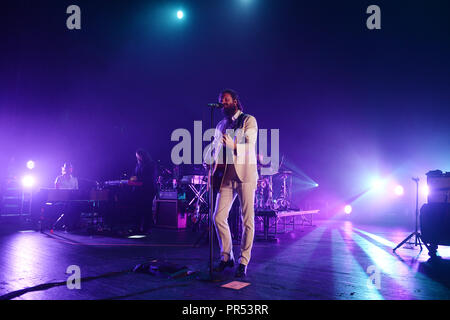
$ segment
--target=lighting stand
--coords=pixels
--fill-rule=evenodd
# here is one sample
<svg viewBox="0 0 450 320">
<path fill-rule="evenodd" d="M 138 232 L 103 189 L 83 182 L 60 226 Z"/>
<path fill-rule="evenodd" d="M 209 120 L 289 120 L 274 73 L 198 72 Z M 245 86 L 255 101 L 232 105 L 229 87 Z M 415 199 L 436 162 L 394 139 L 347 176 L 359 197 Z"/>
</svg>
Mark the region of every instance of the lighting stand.
<svg viewBox="0 0 450 320">
<path fill-rule="evenodd" d="M 422 243 L 426 246 L 422 239 L 421 235 L 419 231 L 418 224 L 419 213 L 418 204 L 418 186 L 419 178 L 412 178 L 413 182 L 414 180 L 416 184 L 416 202 L 415 223 L 415 231 L 412 233 L 393 249 L 393 253 L 394 252 L 405 243 L 412 244 L 412 242 L 408 242 L 412 237 L 415 237 L 414 244 L 415 246 L 419 245 L 420 247 L 420 251 L 422 251 Z"/>
</svg>

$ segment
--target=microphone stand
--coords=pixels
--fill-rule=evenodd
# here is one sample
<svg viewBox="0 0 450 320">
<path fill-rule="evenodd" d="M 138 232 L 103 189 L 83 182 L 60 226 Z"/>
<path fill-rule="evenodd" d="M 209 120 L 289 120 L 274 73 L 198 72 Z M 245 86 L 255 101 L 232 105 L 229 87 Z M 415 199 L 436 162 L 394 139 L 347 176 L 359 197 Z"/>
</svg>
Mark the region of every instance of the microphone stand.
<svg viewBox="0 0 450 320">
<path fill-rule="evenodd" d="M 210 247 L 209 258 L 209 274 L 210 280 L 213 280 L 213 239 L 214 241 L 213 234 L 213 222 L 214 206 L 213 199 L 214 201 L 213 187 L 213 183 L 212 179 L 213 169 L 212 165 L 210 165 L 208 174 L 209 178 L 209 187 L 209 227 L 208 225 L 209 231 L 209 243 Z M 215 127 L 214 126 L 214 107 L 210 106 L 211 128 Z"/>
<path fill-rule="evenodd" d="M 200 275 L 198 279 L 204 281 L 217 281 L 220 279 L 215 279 L 213 273 L 213 265 L 214 235 L 213 231 L 214 227 L 213 223 L 214 205 L 213 200 L 214 202 L 213 183 L 212 179 L 213 171 L 213 166 L 210 164 L 208 171 L 208 183 L 207 187 L 209 202 L 208 222 L 209 242 L 209 273 L 207 274 Z M 211 127 L 214 127 L 214 110 L 217 106 L 214 104 L 208 104 L 208 107 L 210 107 L 210 113 Z M 200 239 L 196 242 L 198 243 Z"/>
<path fill-rule="evenodd" d="M 418 188 L 419 178 L 412 178 L 413 182 L 414 180 L 416 184 L 416 202 L 415 223 L 415 231 L 412 233 L 393 249 L 393 253 L 394 252 L 400 247 L 407 242 L 414 236 L 415 236 L 414 246 L 420 245 L 420 251 L 422 251 L 422 244 L 423 242 L 425 246 L 425 244 L 422 239 L 421 235 L 419 231 L 418 222 L 419 211 L 418 206 Z"/>
<path fill-rule="evenodd" d="M 214 191 L 212 178 L 213 172 L 213 166 L 210 164 L 208 172 L 208 181 L 209 201 L 208 225 L 209 237 L 209 273 L 205 276 L 200 274 L 199 280 L 210 282 L 214 282 L 223 281 L 221 277 L 213 274 L 213 264 L 214 242 L 214 231 L 213 233 L 214 227 L 213 221 L 214 207 Z M 220 104 L 208 104 L 208 107 L 210 107 L 210 113 L 211 127 L 214 128 L 214 108 L 221 107 Z"/>
</svg>

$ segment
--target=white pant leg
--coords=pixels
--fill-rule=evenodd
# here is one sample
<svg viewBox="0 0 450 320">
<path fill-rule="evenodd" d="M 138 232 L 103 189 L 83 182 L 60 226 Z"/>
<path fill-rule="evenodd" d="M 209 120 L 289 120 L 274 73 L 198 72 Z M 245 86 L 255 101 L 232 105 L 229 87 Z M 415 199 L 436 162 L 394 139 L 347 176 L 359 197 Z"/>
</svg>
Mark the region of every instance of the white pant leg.
<svg viewBox="0 0 450 320">
<path fill-rule="evenodd" d="M 215 213 L 214 214 L 214 220 L 220 248 L 221 252 L 221 257 L 223 261 L 227 261 L 230 259 L 234 260 L 232 239 L 230 229 L 228 223 L 229 212 L 236 196 L 233 189 L 232 182 L 230 181 L 224 181 L 217 196 Z"/>
<path fill-rule="evenodd" d="M 246 265 L 249 263 L 251 256 L 251 252 L 253 244 L 255 230 L 254 225 L 255 214 L 254 211 L 254 207 L 255 185 L 252 183 L 236 183 L 236 190 L 240 201 L 242 212 L 241 218 L 243 227 L 240 252 L 239 263 Z"/>
</svg>

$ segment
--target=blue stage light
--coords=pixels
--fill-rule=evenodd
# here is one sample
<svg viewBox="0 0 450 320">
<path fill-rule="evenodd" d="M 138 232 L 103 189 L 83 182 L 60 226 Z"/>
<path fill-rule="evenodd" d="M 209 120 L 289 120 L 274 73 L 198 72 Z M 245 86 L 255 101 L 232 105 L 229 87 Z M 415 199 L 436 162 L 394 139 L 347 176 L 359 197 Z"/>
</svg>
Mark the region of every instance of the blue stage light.
<svg viewBox="0 0 450 320">
<path fill-rule="evenodd" d="M 372 188 L 375 189 L 379 189 L 383 186 L 384 182 L 380 179 L 377 178 L 372 180 Z"/>
<path fill-rule="evenodd" d="M 177 18 L 179 19 L 183 19 L 184 15 L 183 11 L 179 10 L 177 12 Z"/>
</svg>

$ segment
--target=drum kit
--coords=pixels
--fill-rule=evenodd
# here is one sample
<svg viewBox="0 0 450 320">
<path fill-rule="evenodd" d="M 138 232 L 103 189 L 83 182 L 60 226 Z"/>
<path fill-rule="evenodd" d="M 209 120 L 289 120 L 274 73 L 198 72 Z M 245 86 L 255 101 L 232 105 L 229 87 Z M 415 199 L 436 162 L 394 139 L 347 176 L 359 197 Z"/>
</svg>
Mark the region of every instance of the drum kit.
<svg viewBox="0 0 450 320">
<path fill-rule="evenodd" d="M 258 168 L 259 178 L 257 182 L 257 188 L 255 192 L 255 198 L 254 205 L 256 211 L 269 210 L 288 210 L 291 206 L 291 198 L 292 180 L 293 172 L 282 166 L 282 161 L 280 165 L 280 170 L 271 169 L 258 163 Z M 206 194 L 207 194 L 207 178 L 203 171 L 199 168 L 191 172 L 196 174 L 182 175 L 176 174 L 175 169 L 171 170 L 164 168 L 158 178 L 158 188 L 160 191 L 169 190 L 188 191 L 189 195 L 186 199 L 186 210 L 193 213 L 192 216 L 197 220 L 202 212 L 207 212 L 208 206 Z M 274 185 L 276 187 L 279 192 L 275 192 Z"/>
<path fill-rule="evenodd" d="M 287 210 L 290 208 L 291 202 L 292 176 L 293 172 L 288 170 L 276 171 L 272 171 L 272 172 L 265 170 L 266 175 L 260 175 L 257 184 L 257 188 L 255 194 L 255 211 L 268 210 Z M 274 179 L 279 179 L 281 182 L 280 192 L 279 193 L 278 198 L 274 199 Z"/>
</svg>

